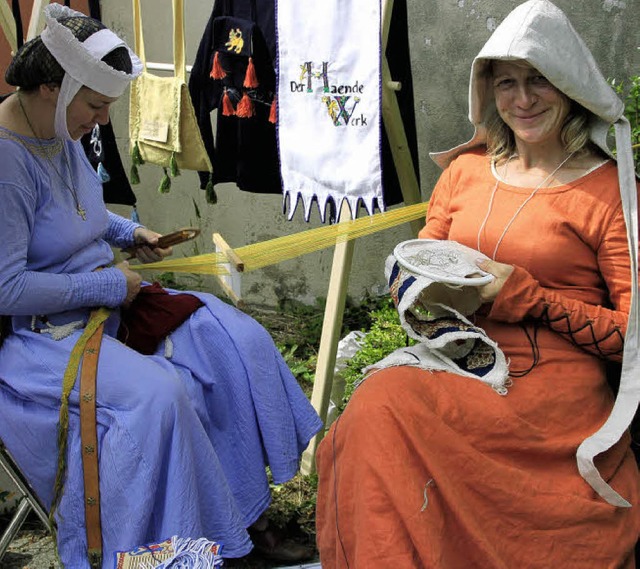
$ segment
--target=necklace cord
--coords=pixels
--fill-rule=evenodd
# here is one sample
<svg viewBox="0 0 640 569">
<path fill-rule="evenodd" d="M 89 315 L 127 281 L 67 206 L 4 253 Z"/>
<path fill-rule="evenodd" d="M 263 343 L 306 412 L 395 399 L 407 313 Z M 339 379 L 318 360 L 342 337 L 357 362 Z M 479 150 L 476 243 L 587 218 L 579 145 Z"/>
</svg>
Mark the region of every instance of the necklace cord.
<svg viewBox="0 0 640 569">
<path fill-rule="evenodd" d="M 69 175 L 69 183 L 65 178 L 58 170 L 46 150 L 40 139 L 37 135 L 24 106 L 19 90 L 16 94 L 22 112 L 34 138 L 41 150 L 44 157 L 67 189 L 69 189 L 75 202 L 76 212 L 83 220 L 86 220 L 86 211 L 80 204 L 76 189 L 73 183 L 73 177 L 70 162 L 66 150 L 65 142 L 63 140 L 61 152 Z M 33 155 L 28 146 L 23 143 L 23 146 Z"/>
<path fill-rule="evenodd" d="M 497 253 L 499 247 L 508 230 L 520 212 L 526 205 L 536 194 L 571 158 L 575 152 L 571 152 L 559 165 L 538 184 L 530 194 L 518 208 L 503 230 L 496 244 L 491 258 L 495 261 Z M 488 220 L 493 206 L 495 195 L 496 195 L 500 180 L 498 178 L 492 191 L 487 211 L 477 234 L 477 250 L 481 252 L 480 245 L 480 238 Z M 517 155 L 512 155 L 506 160 L 504 173 L 506 174 L 510 160 Z"/>
</svg>

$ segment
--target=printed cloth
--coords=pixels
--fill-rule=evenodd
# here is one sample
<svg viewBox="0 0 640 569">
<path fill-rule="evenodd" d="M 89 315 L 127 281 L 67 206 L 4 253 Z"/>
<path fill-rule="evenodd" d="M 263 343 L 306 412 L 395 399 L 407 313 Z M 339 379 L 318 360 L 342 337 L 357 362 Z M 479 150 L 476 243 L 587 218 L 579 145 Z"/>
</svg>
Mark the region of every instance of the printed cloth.
<svg viewBox="0 0 640 569">
<path fill-rule="evenodd" d="M 321 218 L 324 222 L 326 204 L 331 201 L 338 211 L 344 200 L 348 202 L 353 218 L 361 202 L 371 215 L 376 207 L 384 211 L 381 175 L 380 62 L 381 41 L 380 26 L 380 2 L 368 0 L 333 0 L 321 3 L 282 1 L 277 8 L 278 60 L 278 138 L 285 207 L 289 220 L 293 217 L 299 201 L 303 203 L 305 220 L 309 218 L 313 202 L 317 202 Z"/>
<path fill-rule="evenodd" d="M 446 371 L 485 382 L 505 396 L 510 383 L 507 363 L 503 352 L 498 346 L 480 327 L 476 326 L 465 317 L 475 312 L 481 305 L 474 286 L 457 285 L 439 281 L 436 273 L 431 278 L 403 268 L 394 254 L 386 259 L 385 272 L 393 301 L 398 310 L 401 324 L 408 336 L 418 341 L 416 345 L 399 349 L 375 364 L 368 367 L 365 371 L 379 370 L 388 367 L 407 365 L 431 371 Z M 441 248 L 432 255 L 446 260 L 449 265 L 456 265 L 463 254 L 461 250 L 450 245 L 459 245 L 454 242 L 431 242 Z"/>
<path fill-rule="evenodd" d="M 114 556 L 114 569 L 147 569 L 192 568 L 213 569 L 224 566 L 221 554 L 222 547 L 218 544 L 207 540 L 203 538 L 199 539 L 181 538 L 174 535 L 171 539 L 167 539 L 159 543 L 153 543 L 138 547 L 130 551 L 116 552 Z"/>
</svg>

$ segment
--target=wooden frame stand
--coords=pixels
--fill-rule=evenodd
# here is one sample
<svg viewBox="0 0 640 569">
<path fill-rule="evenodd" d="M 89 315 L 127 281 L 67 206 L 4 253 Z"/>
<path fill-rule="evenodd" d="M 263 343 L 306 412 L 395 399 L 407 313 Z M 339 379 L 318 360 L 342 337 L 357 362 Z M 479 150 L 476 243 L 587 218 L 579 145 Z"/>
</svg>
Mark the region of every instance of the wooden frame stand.
<svg viewBox="0 0 640 569">
<path fill-rule="evenodd" d="M 314 386 L 311 399 L 311 403 L 322 419 L 326 421 L 332 387 L 338 343 L 340 339 L 349 274 L 351 267 L 355 242 L 350 240 L 345 242 L 336 244 L 335 248 L 319 349 Z M 413 205 L 422 201 L 418 180 L 415 171 L 395 92 L 401 89 L 400 83 L 392 80 L 387 57 L 383 54 L 382 63 L 382 119 L 390 145 L 405 205 Z M 324 428 L 312 440 L 303 454 L 301 468 L 303 475 L 315 472 L 315 456 L 317 448 L 325 433 Z M 386 54 L 393 4 L 393 0 L 382 0 L 382 53 Z M 344 201 L 339 216 L 339 220 L 347 219 L 350 214 L 348 205 Z M 423 223 L 419 221 L 411 222 L 412 231 L 416 236 Z"/>
<path fill-rule="evenodd" d="M 224 254 L 228 261 L 224 266 L 229 273 L 225 275 L 216 275 L 217 280 L 225 293 L 238 308 L 244 308 L 244 303 L 241 297 L 241 275 L 244 270 L 244 263 L 235 252 L 227 243 L 219 233 L 213 233 L 212 237 L 216 252 Z"/>
</svg>

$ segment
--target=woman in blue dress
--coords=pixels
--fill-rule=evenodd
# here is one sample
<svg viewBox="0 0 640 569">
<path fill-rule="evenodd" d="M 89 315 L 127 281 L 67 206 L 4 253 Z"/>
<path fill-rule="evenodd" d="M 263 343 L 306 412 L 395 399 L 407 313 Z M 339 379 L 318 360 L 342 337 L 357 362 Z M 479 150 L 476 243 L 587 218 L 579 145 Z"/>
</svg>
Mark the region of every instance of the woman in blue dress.
<svg viewBox="0 0 640 569">
<path fill-rule="evenodd" d="M 19 49 L 6 73 L 7 81 L 19 89 L 0 104 L 0 201 L 3 213 L 0 228 L 0 310 L 6 325 L 0 353 L 0 436 L 46 506 L 52 505 L 58 457 L 57 434 L 63 378 L 73 348 L 86 325 L 92 308 L 103 306 L 112 310 L 105 324 L 97 371 L 97 419 L 101 505 L 103 567 L 112 567 L 114 552 L 176 536 L 197 538 L 204 537 L 222 544 L 224 557 L 242 557 L 253 548 L 247 527 L 264 527 L 264 513 L 271 501 L 265 465 L 279 484 L 296 474 L 301 452 L 322 424 L 265 330 L 252 319 L 209 294 L 194 293 L 202 303 L 151 355 L 143 355 L 117 340 L 121 307 L 132 303 L 141 288 L 141 278 L 124 262 L 114 266 L 111 246 L 123 248 L 137 243 L 140 261 L 160 260 L 171 251 L 156 247 L 159 234 L 105 210 L 100 181 L 86 158 L 78 138 L 108 119 L 109 107 L 141 71 L 140 61 L 118 37 L 100 23 L 54 3 L 47 8 L 45 32 Z M 79 423 L 78 385 L 70 393 L 66 480 L 56 512 L 58 551 L 66 568 L 88 568 Z"/>
</svg>

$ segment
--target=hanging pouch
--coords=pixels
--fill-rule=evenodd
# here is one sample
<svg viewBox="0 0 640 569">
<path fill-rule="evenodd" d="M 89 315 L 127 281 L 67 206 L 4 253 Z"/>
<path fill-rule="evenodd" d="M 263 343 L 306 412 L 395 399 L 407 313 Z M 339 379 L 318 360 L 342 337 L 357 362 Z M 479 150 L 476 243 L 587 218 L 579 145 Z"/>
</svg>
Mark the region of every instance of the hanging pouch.
<svg viewBox="0 0 640 569">
<path fill-rule="evenodd" d="M 204 171 L 212 172 L 212 166 L 206 151 L 196 119 L 186 82 L 184 31 L 184 13 L 183 0 L 173 0 L 174 27 L 173 31 L 174 47 L 174 63 L 175 75 L 171 77 L 160 77 L 147 72 L 140 7 L 140 0 L 133 0 L 135 49 L 144 66 L 143 74 L 132 83 L 130 99 L 130 134 L 133 165 L 132 174 L 132 183 L 139 182 L 137 167 L 146 162 L 159 165 L 164 168 L 165 173 L 159 189 L 162 193 L 168 191 L 171 185 L 170 178 L 179 174 L 181 169 Z"/>
</svg>

